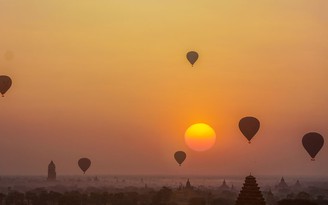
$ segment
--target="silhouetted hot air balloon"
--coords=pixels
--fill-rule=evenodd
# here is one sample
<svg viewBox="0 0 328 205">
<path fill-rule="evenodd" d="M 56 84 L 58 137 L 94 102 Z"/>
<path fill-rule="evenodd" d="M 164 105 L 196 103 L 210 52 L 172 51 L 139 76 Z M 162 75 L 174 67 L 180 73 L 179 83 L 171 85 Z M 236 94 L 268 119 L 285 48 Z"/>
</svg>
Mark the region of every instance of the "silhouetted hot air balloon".
<svg viewBox="0 0 328 205">
<path fill-rule="evenodd" d="M 240 130 L 247 139 L 248 139 L 249 143 L 250 143 L 251 140 L 255 135 L 258 131 L 260 127 L 260 123 L 259 120 L 254 117 L 252 117 L 248 116 L 241 119 L 239 123 L 239 128 Z"/>
<path fill-rule="evenodd" d="M 0 92 L 2 95 L 3 98 L 4 96 L 4 94 L 8 91 L 12 84 L 12 81 L 10 77 L 3 75 L 1 76 L 0 77 Z"/>
<path fill-rule="evenodd" d="M 194 64 L 197 60 L 199 56 L 197 52 L 193 51 L 189 51 L 191 52 L 188 52 L 186 56 L 188 60 L 191 64 L 193 67 Z"/>
<path fill-rule="evenodd" d="M 320 151 L 324 144 L 324 138 L 318 133 L 314 132 L 310 132 L 303 136 L 302 141 L 303 146 L 308 153 L 312 158 L 311 160 L 314 161 L 315 159 L 315 157 L 319 151 Z"/>
<path fill-rule="evenodd" d="M 84 173 L 85 175 L 85 173 L 88 169 L 90 167 L 91 163 L 90 159 L 86 158 L 81 158 L 80 160 L 79 158 L 78 164 L 80 168 Z"/>
<path fill-rule="evenodd" d="M 175 159 L 179 165 L 180 167 L 181 165 L 184 161 L 186 158 L 186 153 L 182 151 L 177 151 L 176 153 L 175 151 L 174 157 Z"/>
</svg>

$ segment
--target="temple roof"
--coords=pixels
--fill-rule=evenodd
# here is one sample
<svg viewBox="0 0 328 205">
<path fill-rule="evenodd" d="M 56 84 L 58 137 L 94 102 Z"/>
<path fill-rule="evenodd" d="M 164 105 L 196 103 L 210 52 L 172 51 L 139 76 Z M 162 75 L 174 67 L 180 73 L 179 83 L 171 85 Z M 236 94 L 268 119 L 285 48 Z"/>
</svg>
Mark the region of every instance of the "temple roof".
<svg viewBox="0 0 328 205">
<path fill-rule="evenodd" d="M 224 178 L 222 185 L 218 188 L 221 189 L 227 189 L 225 190 L 229 189 L 229 187 L 226 183 L 225 179 Z"/>
<path fill-rule="evenodd" d="M 299 180 L 297 180 L 294 186 L 297 187 L 301 187 L 301 182 L 300 184 Z"/>
<path fill-rule="evenodd" d="M 55 168 L 55 165 L 53 161 L 51 161 L 48 166 L 50 168 Z"/>
<path fill-rule="evenodd" d="M 279 188 L 287 188 L 288 186 L 283 177 L 282 176 L 280 183 L 278 185 Z"/>
<path fill-rule="evenodd" d="M 257 205 L 265 205 L 265 202 L 262 194 L 254 176 L 250 175 L 245 178 L 245 182 L 240 192 L 236 202 L 236 205 L 250 205 L 248 204 Z"/>
<path fill-rule="evenodd" d="M 189 179 L 189 177 L 186 183 L 186 188 L 191 188 L 192 187 L 190 182 Z"/>
</svg>

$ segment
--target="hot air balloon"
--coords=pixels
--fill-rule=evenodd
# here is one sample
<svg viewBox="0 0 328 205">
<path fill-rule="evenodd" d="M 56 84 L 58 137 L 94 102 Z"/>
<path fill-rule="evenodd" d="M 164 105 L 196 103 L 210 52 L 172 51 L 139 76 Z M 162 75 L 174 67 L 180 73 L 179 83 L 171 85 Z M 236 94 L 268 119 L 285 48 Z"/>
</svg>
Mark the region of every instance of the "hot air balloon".
<svg viewBox="0 0 328 205">
<path fill-rule="evenodd" d="M 80 168 L 84 173 L 85 175 L 85 173 L 88 169 L 90 167 L 91 163 L 90 159 L 86 158 L 81 158 L 80 160 L 79 158 L 78 164 Z"/>
<path fill-rule="evenodd" d="M 252 117 L 248 116 L 241 119 L 239 123 L 239 128 L 240 130 L 247 139 L 248 139 L 249 143 L 250 143 L 251 140 L 255 135 L 258 131 L 260 127 L 260 123 L 259 120 L 254 117 Z"/>
<path fill-rule="evenodd" d="M 177 162 L 179 165 L 180 167 L 181 165 L 184 161 L 186 158 L 186 153 L 183 151 L 177 151 L 176 153 L 175 151 L 174 157 Z"/>
<path fill-rule="evenodd" d="M 315 159 L 315 157 L 319 151 L 320 151 L 324 144 L 324 138 L 318 133 L 314 132 L 310 132 L 303 136 L 302 141 L 303 146 L 308 153 L 312 158 L 311 160 L 314 161 Z"/>
<path fill-rule="evenodd" d="M 191 64 L 193 67 L 194 64 L 197 60 L 199 56 L 197 52 L 193 51 L 189 51 L 191 52 L 188 52 L 186 56 L 188 60 Z"/>
<path fill-rule="evenodd" d="M 10 77 L 3 75 L 1 75 L 0 78 L 0 92 L 2 95 L 3 98 L 4 96 L 4 94 L 8 91 L 12 84 L 12 81 Z"/>
</svg>

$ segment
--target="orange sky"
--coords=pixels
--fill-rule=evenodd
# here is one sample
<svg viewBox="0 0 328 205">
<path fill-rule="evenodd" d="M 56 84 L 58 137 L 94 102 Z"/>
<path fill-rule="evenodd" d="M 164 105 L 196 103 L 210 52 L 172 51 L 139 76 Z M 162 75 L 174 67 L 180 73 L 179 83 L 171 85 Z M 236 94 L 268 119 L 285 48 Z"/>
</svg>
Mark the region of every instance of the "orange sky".
<svg viewBox="0 0 328 205">
<path fill-rule="evenodd" d="M 315 131 L 321 133 L 328 141 L 328 89 L 327 85 L 328 77 L 328 2 L 324 0 L 311 1 L 305 0 L 254 0 L 250 1 L 176 0 L 157 1 L 143 0 L 96 0 L 90 1 L 48 0 L 1 0 L 0 8 L 0 74 L 10 76 L 13 80 L 13 85 L 4 98 L 0 99 L 0 174 L 45 174 L 48 163 L 52 160 L 56 163 L 58 174 L 78 174 L 77 161 L 80 157 L 89 157 L 93 162 L 88 174 L 246 174 L 250 172 L 258 174 L 295 174 L 324 175 L 328 174 L 328 148 L 324 146 L 314 164 L 302 147 L 301 138 L 306 132 Z M 217 142 L 211 150 L 201 153 L 190 150 L 184 143 L 184 132 L 192 123 L 206 122 L 216 130 Z M 248 115 L 256 116 L 261 122 L 261 129 L 250 146 L 237 128 L 239 119 Z M 193 69 L 184 56 L 188 50 L 197 50 L 201 56 Z M 185 150 L 188 155 L 183 167 L 178 167 L 173 158 L 175 150 Z M 9 50 L 13 52 L 14 58 L 7 61 L 3 55 Z"/>
</svg>

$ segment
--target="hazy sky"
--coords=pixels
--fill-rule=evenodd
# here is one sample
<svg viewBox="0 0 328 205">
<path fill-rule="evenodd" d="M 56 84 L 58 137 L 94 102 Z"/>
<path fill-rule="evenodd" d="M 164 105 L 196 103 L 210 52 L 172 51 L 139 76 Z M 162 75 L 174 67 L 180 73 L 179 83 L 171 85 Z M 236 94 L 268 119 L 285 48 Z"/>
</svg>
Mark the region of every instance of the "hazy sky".
<svg viewBox="0 0 328 205">
<path fill-rule="evenodd" d="M 328 0 L 250 0 L 167 0 L 163 1 L 137 0 L 0 0 L 0 75 L 10 75 L 14 85 L 0 101 L 0 175 L 13 174 L 46 174 L 48 164 L 52 159 L 57 164 L 57 174 L 81 174 L 76 161 L 81 157 L 89 157 L 93 162 L 87 174 L 238 174 L 245 175 L 251 172 L 256 174 L 303 175 L 328 175 L 328 147 L 324 146 L 313 163 L 301 144 L 302 135 L 313 130 L 321 133 L 328 143 Z M 189 149 L 184 143 L 184 132 L 192 123 L 205 122 L 215 129 L 218 141 L 210 151 L 196 152 Z M 256 116 L 261 122 L 261 128 L 250 146 L 237 128 L 239 119 L 247 115 Z M 185 150 L 188 156 L 182 167 L 178 167 L 172 155 L 177 150 Z M 200 57 L 193 69 L 184 56 L 190 50 L 199 51 Z M 4 55 L 9 49 L 14 55 L 10 61 Z"/>
</svg>

